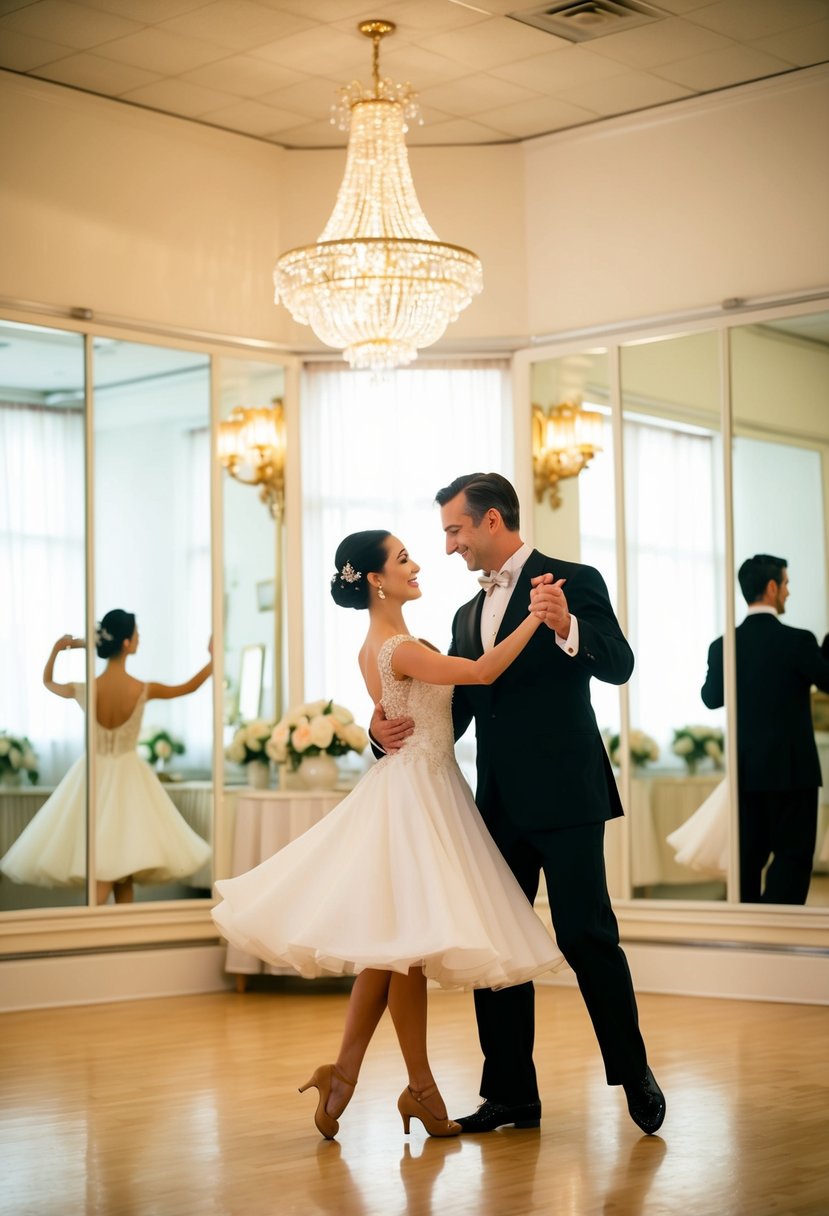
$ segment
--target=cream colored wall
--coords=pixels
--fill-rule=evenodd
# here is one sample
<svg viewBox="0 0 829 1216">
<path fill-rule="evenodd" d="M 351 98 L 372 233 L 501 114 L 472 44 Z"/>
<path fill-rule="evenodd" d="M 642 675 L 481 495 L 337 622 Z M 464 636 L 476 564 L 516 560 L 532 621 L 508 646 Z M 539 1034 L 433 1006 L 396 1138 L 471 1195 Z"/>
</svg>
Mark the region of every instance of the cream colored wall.
<svg viewBox="0 0 829 1216">
<path fill-rule="evenodd" d="M 829 285 L 829 247 L 826 218 L 829 213 L 829 158 L 826 154 L 826 133 L 829 128 L 829 69 L 819 67 L 784 77 L 525 143 L 526 172 L 529 327 L 534 334 L 553 335 L 579 328 L 715 305 L 730 297 L 753 297 L 804 290 Z"/>
</svg>

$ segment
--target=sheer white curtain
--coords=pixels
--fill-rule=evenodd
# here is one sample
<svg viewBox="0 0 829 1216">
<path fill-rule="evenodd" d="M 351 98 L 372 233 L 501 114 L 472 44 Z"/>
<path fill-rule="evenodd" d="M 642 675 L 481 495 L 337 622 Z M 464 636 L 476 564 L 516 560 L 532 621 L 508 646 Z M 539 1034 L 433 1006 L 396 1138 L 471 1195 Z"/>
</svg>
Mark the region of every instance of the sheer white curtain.
<svg viewBox="0 0 829 1216">
<path fill-rule="evenodd" d="M 455 610 L 479 590 L 459 556 L 447 557 L 434 493 L 457 476 L 480 470 L 512 475 L 511 411 L 506 361 L 399 370 L 383 379 L 325 364 L 306 366 L 302 396 L 303 550 L 305 625 L 305 687 L 307 698 L 332 697 L 352 710 L 365 726 L 373 709 L 357 667 L 357 653 L 367 626 L 366 614 L 336 607 L 329 590 L 337 545 L 348 533 L 369 528 L 386 528 L 402 539 L 421 568 L 422 599 L 407 608 L 407 623 L 412 630 L 446 651 Z"/>
<path fill-rule="evenodd" d="M 5 668 L 0 679 L 0 729 L 28 736 L 39 756 L 41 784 L 58 779 L 83 748 L 83 719 L 77 705 L 49 694 L 42 684 L 42 671 L 54 640 L 67 631 L 83 637 L 85 630 L 84 500 L 84 411 L 0 402 L 0 587 L 3 591 L 0 612 L 0 651 L 5 657 Z M 58 681 L 83 679 L 82 650 L 60 655 L 55 672 Z"/>
<path fill-rule="evenodd" d="M 637 660 L 630 693 L 631 726 L 650 733 L 662 747 L 662 763 L 673 764 L 670 746 L 674 727 L 703 722 L 723 724 L 722 715 L 706 710 L 700 698 L 710 642 L 723 632 L 724 616 L 722 504 L 719 498 L 721 441 L 718 435 L 628 420 L 624 434 L 630 640 Z"/>
</svg>

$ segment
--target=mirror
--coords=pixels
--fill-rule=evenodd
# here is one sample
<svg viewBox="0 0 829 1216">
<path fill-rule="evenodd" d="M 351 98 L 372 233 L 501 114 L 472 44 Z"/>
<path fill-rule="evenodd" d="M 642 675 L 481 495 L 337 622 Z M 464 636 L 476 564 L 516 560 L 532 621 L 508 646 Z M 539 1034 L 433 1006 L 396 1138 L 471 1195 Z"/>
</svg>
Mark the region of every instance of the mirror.
<svg viewBox="0 0 829 1216">
<path fill-rule="evenodd" d="M 82 706 L 71 693 L 85 682 L 85 649 L 52 646 L 65 634 L 82 640 L 85 633 L 85 444 L 84 343 L 81 335 L 33 326 L 0 321 L 0 587 L 4 588 L 0 623 L 0 845 L 0 910 L 86 904 L 86 833 L 85 724 Z M 44 667 L 49 668 L 57 694 L 44 686 Z"/>
<path fill-rule="evenodd" d="M 614 443 L 608 385 L 609 366 L 606 350 L 580 352 L 534 363 L 531 370 L 531 389 L 534 412 L 535 443 L 543 438 L 539 430 L 542 418 L 549 418 L 551 408 L 570 402 L 597 416 L 591 435 L 597 453 L 578 475 L 562 479 L 554 486 L 552 496 L 560 505 L 552 507 L 549 485 L 537 480 L 534 526 L 534 546 L 550 556 L 585 563 L 601 571 L 614 609 L 618 615 L 618 590 L 615 491 Z M 620 730 L 619 689 L 596 680 L 591 683 L 591 698 L 597 722 L 612 759 L 617 756 Z M 624 836 L 621 821 L 613 820 L 606 825 L 605 850 L 609 889 L 614 896 L 626 896 L 622 850 Z M 614 771 L 619 774 L 618 764 L 614 763 Z"/>
<path fill-rule="evenodd" d="M 95 618 L 102 624 L 96 668 L 96 737 L 95 860 L 98 902 L 210 897 L 213 803 L 211 774 L 212 736 L 210 515 L 210 358 L 194 352 L 98 337 L 94 338 L 94 524 Z M 127 621 L 105 615 L 115 610 L 128 614 Z"/>
<path fill-rule="evenodd" d="M 829 629 L 826 568 L 827 548 L 827 475 L 829 468 L 829 312 L 734 328 L 731 335 L 735 565 L 758 552 L 786 559 L 790 593 L 780 623 L 788 629 L 808 630 L 820 644 Z M 796 688 L 764 689 L 773 702 L 761 704 L 751 696 L 749 664 L 758 620 L 756 616 L 742 629 L 748 607 L 737 589 L 737 664 L 742 898 L 755 902 L 763 895 L 771 902 L 829 906 L 829 725 L 817 700 L 812 724 L 797 717 L 805 696 L 802 678 Z M 785 815 L 786 830 L 799 823 L 808 836 L 818 805 L 814 848 L 807 842 L 804 866 L 770 867 L 760 879 L 758 860 L 748 854 L 754 840 L 761 851 L 774 843 L 758 839 L 760 817 Z M 763 754 L 761 775 L 753 739 L 782 711 L 785 719 Z M 814 735 L 824 785 L 815 791 L 808 750 Z M 770 649 L 777 646 L 777 631 L 762 645 L 768 670 Z M 797 840 L 779 847 L 784 859 L 789 848 L 796 850 Z M 759 792 L 762 785 L 774 786 L 770 792 Z M 769 832 L 779 832 L 772 819 Z"/>
<path fill-rule="evenodd" d="M 240 730 L 252 722 L 275 723 L 282 711 L 282 522 L 261 498 L 259 488 L 222 472 L 224 579 L 224 664 L 225 782 L 235 786 L 248 780 L 244 761 L 251 756 L 241 744 Z M 219 418 L 225 422 L 236 408 L 268 408 L 285 397 L 285 374 L 283 366 L 262 361 L 221 358 L 219 362 Z M 241 476 L 249 476 L 250 469 L 241 469 Z M 260 737 L 271 732 L 256 728 Z"/>
<path fill-rule="evenodd" d="M 718 788 L 723 793 L 725 708 L 707 709 L 700 698 L 710 643 L 723 633 L 725 622 L 723 464 L 720 418 L 719 335 L 710 331 L 622 346 L 621 364 L 629 637 L 637 662 L 629 687 L 631 763 L 629 818 L 631 889 L 635 898 L 726 899 L 726 879 L 688 840 L 680 862 L 668 840 Z"/>
</svg>

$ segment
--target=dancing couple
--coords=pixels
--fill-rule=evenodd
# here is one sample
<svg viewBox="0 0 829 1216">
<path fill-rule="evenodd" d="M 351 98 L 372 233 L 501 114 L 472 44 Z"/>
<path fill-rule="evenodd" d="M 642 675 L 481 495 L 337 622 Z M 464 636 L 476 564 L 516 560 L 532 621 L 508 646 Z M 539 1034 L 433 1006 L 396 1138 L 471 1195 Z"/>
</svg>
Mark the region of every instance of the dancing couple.
<svg viewBox="0 0 829 1216">
<path fill-rule="evenodd" d="M 488 1132 L 502 1126 L 539 1127 L 542 1112 L 533 1059 L 534 977 L 566 963 L 574 970 L 596 1032 L 609 1084 L 623 1085 L 630 1114 L 641 1130 L 653 1135 L 664 1119 L 665 1101 L 647 1062 L 630 975 L 606 887 L 603 852 L 604 822 L 623 813 L 589 698 L 590 677 L 621 685 L 632 674 L 633 658 L 596 569 L 546 557 L 522 542 L 514 487 L 499 474 L 471 474 L 437 492 L 448 554 L 458 553 L 472 571 L 485 571 L 480 592 L 456 613 L 448 656 L 408 633 L 403 606 L 420 597 L 417 565 L 400 539 L 383 530 L 347 536 L 337 550 L 330 592 L 338 605 L 368 610 L 369 628 L 359 656 L 360 671 L 377 709 L 370 724 L 378 761 L 344 800 L 313 828 L 247 874 L 219 882 L 214 919 L 228 941 L 272 963 L 288 964 L 304 976 L 355 975 L 338 1059 L 317 1069 L 304 1087 L 318 1090 L 315 1124 L 323 1137 L 333 1138 L 356 1084 L 365 1052 L 385 1008 L 390 1010 L 409 1078 L 397 1104 L 406 1132 L 416 1117 L 433 1137 Z M 465 1118 L 450 1119 L 429 1064 L 426 1043 L 426 981 L 473 990 L 484 1064 L 479 1109 Z M 477 792 L 474 799 L 456 764 L 453 744 L 474 718 L 477 737 Z M 557 942 L 531 909 L 543 869 Z"/>
</svg>

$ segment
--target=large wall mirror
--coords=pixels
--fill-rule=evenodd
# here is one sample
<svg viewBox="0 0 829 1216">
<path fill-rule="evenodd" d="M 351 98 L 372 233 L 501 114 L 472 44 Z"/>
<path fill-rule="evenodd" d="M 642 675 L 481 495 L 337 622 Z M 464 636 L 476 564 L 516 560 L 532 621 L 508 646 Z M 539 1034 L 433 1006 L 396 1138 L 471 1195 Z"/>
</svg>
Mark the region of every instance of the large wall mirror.
<svg viewBox="0 0 829 1216">
<path fill-rule="evenodd" d="M 535 543 L 547 552 L 598 566 L 615 601 L 617 586 L 624 589 L 622 609 L 636 657 L 636 670 L 625 692 L 627 729 L 620 733 L 615 690 L 593 686 L 594 707 L 628 805 L 624 836 L 609 830 L 607 852 L 612 891 L 641 903 L 671 900 L 679 909 L 740 905 L 739 868 L 736 853 L 738 773 L 728 771 L 727 756 L 736 756 L 737 698 L 709 708 L 702 699 L 711 642 L 725 636 L 726 664 L 736 664 L 734 636 L 727 628 L 731 603 L 737 627 L 747 612 L 735 576 L 742 559 L 760 551 L 784 557 L 788 563 L 790 593 L 782 623 L 810 631 L 820 645 L 829 630 L 827 505 L 829 501 L 829 313 L 796 316 L 790 315 L 748 324 L 621 340 L 604 351 L 588 350 L 543 358 L 530 363 L 530 392 L 535 414 L 563 401 L 577 401 L 605 415 L 602 448 L 578 476 L 561 483 L 555 509 L 545 495 L 534 508 Z M 829 696 L 812 695 L 812 722 L 822 773 L 812 874 L 805 902 L 811 909 L 829 905 Z M 694 823 L 718 824 L 698 850 L 693 833 L 679 846 L 668 839 L 698 812 Z M 619 439 L 622 491 L 614 484 L 613 434 Z"/>
<path fill-rule="evenodd" d="M 83 700 L 48 690 L 43 675 L 64 692 L 84 685 L 85 650 L 69 642 L 85 636 L 85 378 L 84 343 L 81 335 L 0 321 L 0 585 L 3 599 L 0 627 L 0 911 L 85 904 L 87 874 L 85 732 Z M 66 792 L 62 804 L 43 811 L 58 786 Z"/>
</svg>

